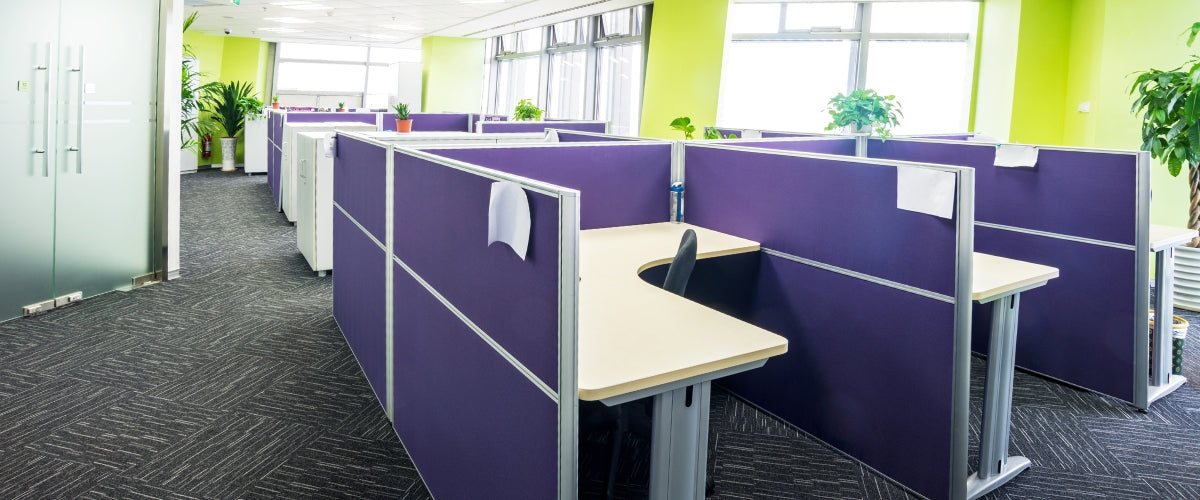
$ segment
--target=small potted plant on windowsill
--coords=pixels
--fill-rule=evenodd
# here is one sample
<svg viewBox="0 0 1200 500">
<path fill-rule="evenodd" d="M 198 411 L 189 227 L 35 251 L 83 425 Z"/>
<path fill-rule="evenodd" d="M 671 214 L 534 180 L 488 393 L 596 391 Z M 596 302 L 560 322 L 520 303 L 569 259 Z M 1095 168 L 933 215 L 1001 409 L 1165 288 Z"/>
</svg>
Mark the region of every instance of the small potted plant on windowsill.
<svg viewBox="0 0 1200 500">
<path fill-rule="evenodd" d="M 405 103 L 398 102 L 393 107 L 396 113 L 396 126 L 397 132 L 406 133 L 411 132 L 412 123 L 413 121 L 409 115 L 409 106 Z"/>
<path fill-rule="evenodd" d="M 344 106 L 344 102 L 339 102 L 336 111 L 339 112 L 345 112 L 346 110 Z"/>
<path fill-rule="evenodd" d="M 279 100 L 279 96 L 275 95 L 273 96 L 272 97 L 272 108 L 275 109 L 279 109 L 280 105 L 278 101 Z"/>
<path fill-rule="evenodd" d="M 827 109 L 833 120 L 826 126 L 825 130 L 843 129 L 848 133 L 858 136 L 856 151 L 857 156 L 866 156 L 867 139 L 875 134 L 885 140 L 890 137 L 892 127 L 898 126 L 898 119 L 903 116 L 900 104 L 893 95 L 882 96 L 872 89 L 856 89 L 847 95 L 840 93 L 830 99 Z"/>
<path fill-rule="evenodd" d="M 531 99 L 521 99 L 514 110 L 513 121 L 540 121 L 542 117 L 543 111 L 534 104 Z"/>
</svg>

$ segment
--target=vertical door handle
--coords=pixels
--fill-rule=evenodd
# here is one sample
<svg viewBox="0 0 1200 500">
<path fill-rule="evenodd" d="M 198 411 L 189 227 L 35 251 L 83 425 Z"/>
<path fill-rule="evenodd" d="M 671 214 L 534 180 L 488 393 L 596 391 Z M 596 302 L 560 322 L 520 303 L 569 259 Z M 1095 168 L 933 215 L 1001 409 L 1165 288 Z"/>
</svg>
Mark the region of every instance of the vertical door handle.
<svg viewBox="0 0 1200 500">
<path fill-rule="evenodd" d="M 50 122 L 50 63 L 52 51 L 52 44 L 48 41 L 45 45 L 45 62 L 37 64 L 34 68 L 35 72 L 35 76 L 40 72 L 45 72 L 43 76 L 43 93 L 42 97 L 43 101 L 43 133 L 40 147 L 33 149 L 32 154 L 42 154 L 43 177 L 49 177 L 49 154 L 47 153 L 48 145 Z"/>
<path fill-rule="evenodd" d="M 76 122 L 76 145 L 72 147 L 68 147 L 66 151 L 75 152 L 75 157 L 77 174 L 82 174 L 82 156 L 84 101 L 86 90 L 84 55 L 84 45 L 78 46 L 78 65 L 69 70 L 78 75 L 78 98 Z"/>
</svg>

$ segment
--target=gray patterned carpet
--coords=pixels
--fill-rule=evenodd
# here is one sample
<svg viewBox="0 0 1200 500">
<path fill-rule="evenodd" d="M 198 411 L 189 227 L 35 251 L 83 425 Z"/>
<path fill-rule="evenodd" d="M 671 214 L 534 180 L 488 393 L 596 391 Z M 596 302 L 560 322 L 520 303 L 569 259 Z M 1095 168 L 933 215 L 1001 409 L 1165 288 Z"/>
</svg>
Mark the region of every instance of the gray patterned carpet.
<svg viewBox="0 0 1200 500">
<path fill-rule="evenodd" d="M 294 230 L 272 207 L 265 178 L 208 171 L 183 177 L 183 279 L 128 292 L 115 292 L 36 318 L 0 323 L 0 498 L 166 498 L 429 498 L 429 494 L 385 418 L 331 317 L 331 280 L 311 274 L 295 247 Z M 1018 372 L 1014 400 L 1013 452 L 1032 459 L 1034 467 L 988 498 L 1161 498 L 1200 499 L 1200 391 L 1194 382 L 1142 414 L 1117 401 Z M 714 392 L 711 422 L 715 451 L 711 466 L 720 499 L 905 498 L 913 497 L 893 483 L 721 390 Z M 607 468 L 606 432 L 582 435 L 581 498 L 598 498 Z M 622 498 L 645 496 L 647 442 L 638 436 L 628 436 L 619 475 Z M 1185 374 L 1200 383 L 1199 333 L 1189 345 Z M 983 362 L 974 361 L 973 433 L 977 433 Z M 1185 313 L 1196 325 L 1200 316 Z"/>
</svg>

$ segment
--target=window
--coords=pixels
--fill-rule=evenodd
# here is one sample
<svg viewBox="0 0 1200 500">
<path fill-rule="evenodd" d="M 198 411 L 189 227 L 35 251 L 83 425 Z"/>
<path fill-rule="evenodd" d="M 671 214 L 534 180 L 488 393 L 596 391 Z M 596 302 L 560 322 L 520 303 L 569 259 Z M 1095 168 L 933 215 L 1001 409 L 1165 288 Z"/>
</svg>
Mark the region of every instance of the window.
<svg viewBox="0 0 1200 500">
<path fill-rule="evenodd" d="M 487 42 L 485 60 L 485 113 L 510 114 L 520 99 L 529 97 L 545 110 L 544 118 L 557 119 L 605 120 L 610 122 L 610 131 L 636 136 L 640 114 L 646 7 L 634 7 L 490 38 Z"/>
<path fill-rule="evenodd" d="M 885 95 L 896 95 L 905 115 L 895 133 L 925 133 L 966 131 L 967 125 L 976 28 L 979 14 L 978 1 L 868 2 L 822 2 L 736 3 L 731 6 L 729 21 L 731 40 L 727 48 L 719 106 L 719 125 L 812 132 L 823 131 L 830 118 L 824 110 L 831 96 L 857 88 L 871 88 Z"/>
<path fill-rule="evenodd" d="M 419 50 L 352 46 L 306 44 L 280 42 L 274 88 L 283 106 L 335 107 L 340 101 L 349 108 L 386 108 L 395 100 L 398 92 L 400 64 L 420 61 Z"/>
</svg>

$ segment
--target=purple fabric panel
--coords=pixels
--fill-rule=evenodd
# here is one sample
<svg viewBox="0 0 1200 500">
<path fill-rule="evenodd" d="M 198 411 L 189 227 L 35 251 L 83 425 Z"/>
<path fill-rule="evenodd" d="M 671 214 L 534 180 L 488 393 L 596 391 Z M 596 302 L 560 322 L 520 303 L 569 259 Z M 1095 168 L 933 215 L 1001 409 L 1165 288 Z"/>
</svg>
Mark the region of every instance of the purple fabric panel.
<svg viewBox="0 0 1200 500">
<path fill-rule="evenodd" d="M 385 405 L 386 393 L 385 280 L 385 251 L 373 242 L 338 210 L 334 210 L 333 228 L 334 240 L 334 265 L 337 270 L 333 279 L 333 306 L 334 316 L 381 405 Z"/>
<path fill-rule="evenodd" d="M 282 146 L 282 130 L 285 120 L 285 115 L 281 113 L 270 113 L 270 140 L 278 146 Z"/>
<path fill-rule="evenodd" d="M 393 132 L 397 131 L 396 119 L 396 115 L 393 113 L 388 113 L 383 116 L 382 123 L 381 131 L 388 131 Z M 410 117 L 412 116 L 410 113 Z"/>
<path fill-rule="evenodd" d="M 911 136 L 897 137 L 897 139 L 930 139 L 943 140 L 966 141 L 970 139 L 973 135 L 967 134 L 952 134 L 950 135 L 937 135 Z"/>
<path fill-rule="evenodd" d="M 633 138 L 617 136 L 607 135 L 602 136 L 577 134 L 569 131 L 565 131 L 559 130 L 558 137 L 559 142 L 604 142 L 637 141 Z"/>
<path fill-rule="evenodd" d="M 763 254 L 747 321 L 789 338 L 789 353 L 769 359 L 764 367 L 722 379 L 722 383 L 738 394 L 931 499 L 947 499 L 951 456 L 951 421 L 954 325 L 954 305 Z M 865 315 L 862 304 L 875 304 Z"/>
<path fill-rule="evenodd" d="M 935 143 L 895 139 L 882 142 L 872 139 L 869 150 L 870 157 L 964 166 L 976 168 L 976 221 L 992 223 L 1125 244 L 1136 244 L 1136 154 L 1065 151 L 1041 149 L 1036 168 L 1007 168 L 994 166 L 995 149 L 992 145 L 973 143 Z"/>
<path fill-rule="evenodd" d="M 269 149 L 268 178 L 268 182 L 271 188 L 273 198 L 276 210 L 281 210 L 281 190 L 280 186 L 281 164 L 281 159 L 282 153 L 280 148 L 272 146 Z"/>
<path fill-rule="evenodd" d="M 337 112 L 288 112 L 286 119 L 287 123 L 312 123 L 335 122 L 350 122 L 372 124 L 377 123 L 377 113 Z"/>
<path fill-rule="evenodd" d="M 666 221 L 668 214 L 671 154 L 671 144 L 639 144 L 625 145 L 581 145 L 573 147 L 520 147 L 453 149 L 428 149 L 434 154 L 581 191 L 580 225 L 582 230 Z"/>
<path fill-rule="evenodd" d="M 767 248 L 952 296 L 954 295 L 956 234 L 955 221 L 896 208 L 896 168 L 859 163 L 850 158 L 844 161 L 695 147 L 686 149 L 685 221 L 757 241 Z"/>
<path fill-rule="evenodd" d="M 413 113 L 409 115 L 413 120 L 413 131 L 445 131 L 470 132 L 469 117 L 471 115 L 456 113 Z M 393 120 L 396 115 L 389 115 Z"/>
<path fill-rule="evenodd" d="M 530 241 L 525 261 L 504 243 L 487 244 L 489 203 L 493 180 L 397 152 L 396 156 L 394 253 L 484 331 L 551 387 L 558 387 L 558 337 L 559 207 L 557 198 L 527 191 L 531 215 Z"/>
<path fill-rule="evenodd" d="M 482 122 L 480 131 L 484 133 L 520 133 L 541 132 L 548 128 L 604 133 L 606 126 L 604 122 L 579 122 L 563 121 L 549 122 L 541 121 L 539 122 Z"/>
<path fill-rule="evenodd" d="M 761 138 L 775 138 L 798 137 L 810 137 L 821 136 L 824 134 L 812 133 L 790 132 L 778 132 L 765 131 L 761 132 Z"/>
<path fill-rule="evenodd" d="M 551 499 L 557 497 L 558 424 L 557 405 L 473 332 L 399 266 L 395 266 L 394 305 L 395 429 L 433 496 L 448 499 Z"/>
<path fill-rule="evenodd" d="M 1018 366 L 1127 401 L 1133 398 L 1131 375 L 1134 370 L 1135 312 L 1135 254 L 1131 251 L 977 226 L 975 230 L 975 251 L 1058 267 L 1061 277 L 1049 281 L 1045 286 L 1021 293 L 1016 360 Z M 973 348 L 982 354 L 987 352 L 992 305 L 975 306 L 973 321 Z"/>
<path fill-rule="evenodd" d="M 334 202 L 344 209 L 370 232 L 378 241 L 383 242 L 386 237 L 385 219 L 386 193 L 386 149 L 345 136 L 338 136 L 337 155 L 334 159 Z"/>
<path fill-rule="evenodd" d="M 799 139 L 792 141 L 769 141 L 741 140 L 730 145 L 742 147 L 750 147 L 790 151 L 849 156 L 855 156 L 855 140 L 851 138 L 813 138 L 811 139 Z"/>
</svg>

